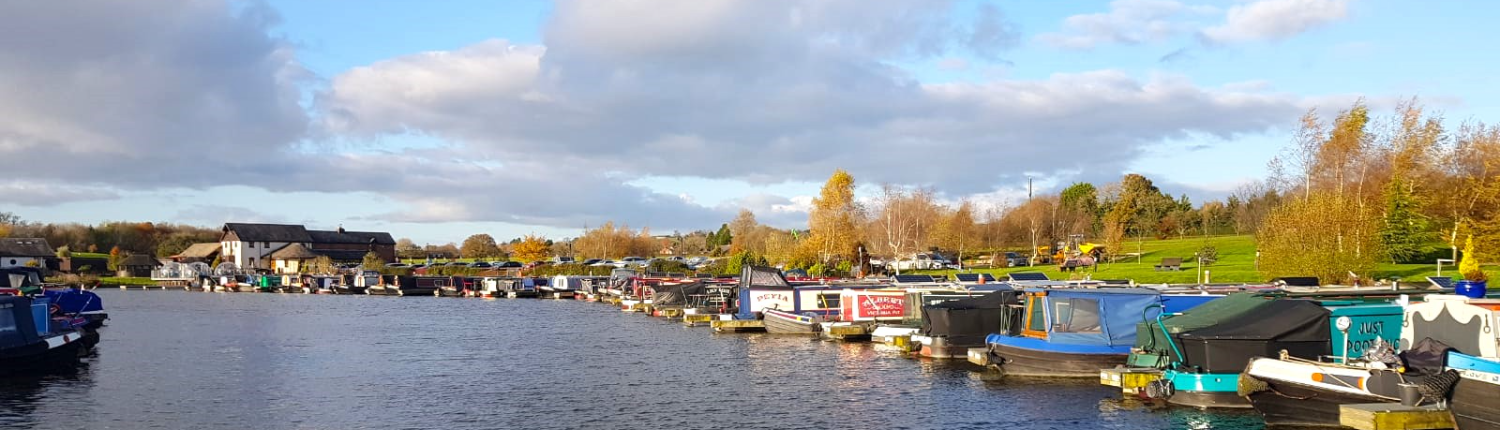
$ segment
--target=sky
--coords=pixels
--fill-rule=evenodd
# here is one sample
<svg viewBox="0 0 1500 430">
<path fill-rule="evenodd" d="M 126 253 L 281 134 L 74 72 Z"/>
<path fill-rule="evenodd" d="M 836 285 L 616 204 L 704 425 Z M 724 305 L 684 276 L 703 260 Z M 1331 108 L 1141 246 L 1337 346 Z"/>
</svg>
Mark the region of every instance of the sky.
<svg viewBox="0 0 1500 430">
<path fill-rule="evenodd" d="M 1329 116 L 1362 98 L 1379 113 L 1413 97 L 1450 120 L 1497 120 L 1496 56 L 1486 55 L 1500 3 L 1479 1 L 1313 0 L 1182 1 L 684 0 L 507 1 L 137 0 L 0 3 L 0 209 L 36 222 L 160 221 L 212 226 L 227 222 L 278 222 L 387 232 L 423 243 L 457 242 L 473 233 L 488 233 L 502 240 L 528 234 L 564 239 L 608 221 L 662 233 L 717 228 L 743 207 L 775 227 L 803 227 L 812 197 L 835 168 L 849 170 L 867 197 L 882 184 L 930 187 L 944 199 L 1004 207 L 1024 200 L 1029 177 L 1044 194 L 1078 181 L 1109 183 L 1126 173 L 1144 173 L 1169 193 L 1211 200 L 1266 175 L 1266 163 L 1285 147 L 1298 117 L 1312 108 Z"/>
</svg>

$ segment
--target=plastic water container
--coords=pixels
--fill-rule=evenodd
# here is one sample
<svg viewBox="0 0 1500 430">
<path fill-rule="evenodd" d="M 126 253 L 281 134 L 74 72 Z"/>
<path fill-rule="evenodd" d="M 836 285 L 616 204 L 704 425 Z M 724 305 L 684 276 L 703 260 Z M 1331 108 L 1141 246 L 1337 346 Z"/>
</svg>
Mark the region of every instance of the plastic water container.
<svg viewBox="0 0 1500 430">
<path fill-rule="evenodd" d="M 32 302 L 32 311 L 35 325 L 39 336 L 44 335 L 50 332 L 50 310 L 49 312 L 50 299 L 43 297 L 35 297 Z"/>
</svg>

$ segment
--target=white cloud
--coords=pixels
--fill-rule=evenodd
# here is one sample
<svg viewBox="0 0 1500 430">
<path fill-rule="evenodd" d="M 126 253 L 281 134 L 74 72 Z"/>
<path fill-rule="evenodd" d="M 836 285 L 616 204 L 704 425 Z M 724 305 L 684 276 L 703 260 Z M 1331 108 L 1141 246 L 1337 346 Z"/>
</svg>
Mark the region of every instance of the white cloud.
<svg viewBox="0 0 1500 430">
<path fill-rule="evenodd" d="M 1212 10 L 1211 8 L 1188 6 L 1173 0 L 1117 0 L 1110 3 L 1109 11 L 1104 13 L 1083 14 L 1070 16 L 1063 21 L 1064 30 L 1060 32 L 1044 33 L 1037 36 L 1038 40 L 1056 47 L 1072 49 L 1090 49 L 1103 44 L 1136 44 L 1161 41 L 1181 33 L 1190 27 L 1178 18 L 1184 13 L 1200 13 Z"/>
<path fill-rule="evenodd" d="M 73 184 L 50 181 L 42 182 L 23 179 L 14 179 L 7 181 L 0 181 L 0 203 L 28 206 L 41 207 L 53 206 L 69 202 L 86 201 L 115 200 L 120 197 L 118 193 L 100 184 Z"/>
<path fill-rule="evenodd" d="M 399 203 L 376 218 L 398 223 L 494 222 L 572 228 L 607 220 L 662 229 L 692 229 L 719 224 L 744 205 L 777 226 L 803 225 L 810 197 L 762 196 L 710 207 L 672 193 L 629 184 L 642 177 L 709 178 L 765 184 L 791 181 L 821 183 L 834 168 L 847 168 L 865 185 L 884 182 L 932 186 L 954 196 L 982 194 L 1017 180 L 1016 165 L 1044 175 L 1086 174 L 1112 179 L 1151 143 L 1189 132 L 1231 137 L 1289 123 L 1307 104 L 1301 97 L 1246 88 L 1202 87 L 1176 75 L 1138 77 L 1111 70 L 1058 74 L 1040 79 L 998 79 L 926 86 L 892 64 L 910 58 L 991 57 L 1012 44 L 1014 30 L 997 8 L 982 9 L 975 20 L 955 21 L 951 3 L 895 0 L 802 2 L 789 0 L 685 1 L 673 8 L 641 1 L 561 2 L 544 31 L 544 46 L 492 40 L 450 51 L 423 52 L 380 61 L 328 78 L 326 87 L 315 88 L 311 134 L 301 101 L 305 75 L 286 43 L 265 35 L 275 17 L 258 5 L 236 10 L 215 2 L 143 0 L 80 9 L 25 2 L 0 6 L 0 170 L 32 181 L 84 187 L 100 183 L 137 191 L 243 185 L 281 191 L 376 193 Z M 417 148 L 344 148 L 337 144 L 415 134 L 448 143 Z M 181 216 L 203 218 L 191 208 Z"/>
<path fill-rule="evenodd" d="M 1348 16 L 1349 0 L 1260 0 L 1249 4 L 1237 5 L 1228 10 L 1224 24 L 1203 29 L 1201 33 L 1203 38 L 1214 43 L 1227 43 L 1266 40 L 1274 41 L 1282 40 L 1343 19 Z"/>
<path fill-rule="evenodd" d="M 233 178 L 261 184 L 272 184 L 285 165 L 268 159 L 284 152 L 302 135 L 307 123 L 297 86 L 306 76 L 287 45 L 266 35 L 266 29 L 276 21 L 275 14 L 257 2 L 238 7 L 218 2 L 163 0 L 91 3 L 85 7 L 69 2 L 7 2 L 0 6 L 0 169 L 8 176 L 40 180 L 150 188 L 167 185 L 204 186 L 220 182 L 225 171 Z"/>
</svg>

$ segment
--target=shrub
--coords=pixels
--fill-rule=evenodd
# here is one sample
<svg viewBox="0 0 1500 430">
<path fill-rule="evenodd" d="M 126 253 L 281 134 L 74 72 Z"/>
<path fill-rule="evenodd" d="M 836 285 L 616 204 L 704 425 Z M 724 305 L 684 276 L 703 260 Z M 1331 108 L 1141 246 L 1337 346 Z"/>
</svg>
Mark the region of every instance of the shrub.
<svg viewBox="0 0 1500 430">
<path fill-rule="evenodd" d="M 1201 247 L 1197 254 L 1203 266 L 1209 266 L 1216 262 L 1217 258 L 1217 250 L 1215 246 L 1211 245 L 1206 245 Z"/>
<path fill-rule="evenodd" d="M 694 272 L 683 262 L 673 260 L 654 260 L 646 268 L 647 272 L 660 273 L 678 273 L 689 274 Z"/>
</svg>

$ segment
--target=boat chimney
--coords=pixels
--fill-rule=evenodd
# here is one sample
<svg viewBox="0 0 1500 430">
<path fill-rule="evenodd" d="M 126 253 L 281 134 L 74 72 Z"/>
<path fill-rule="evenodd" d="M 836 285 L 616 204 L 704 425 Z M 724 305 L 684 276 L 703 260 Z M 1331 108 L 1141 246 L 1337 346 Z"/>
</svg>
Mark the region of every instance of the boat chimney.
<svg viewBox="0 0 1500 430">
<path fill-rule="evenodd" d="M 340 235 L 341 234 L 345 233 L 345 229 L 343 228 L 341 224 L 337 227 L 337 231 Z"/>
</svg>

